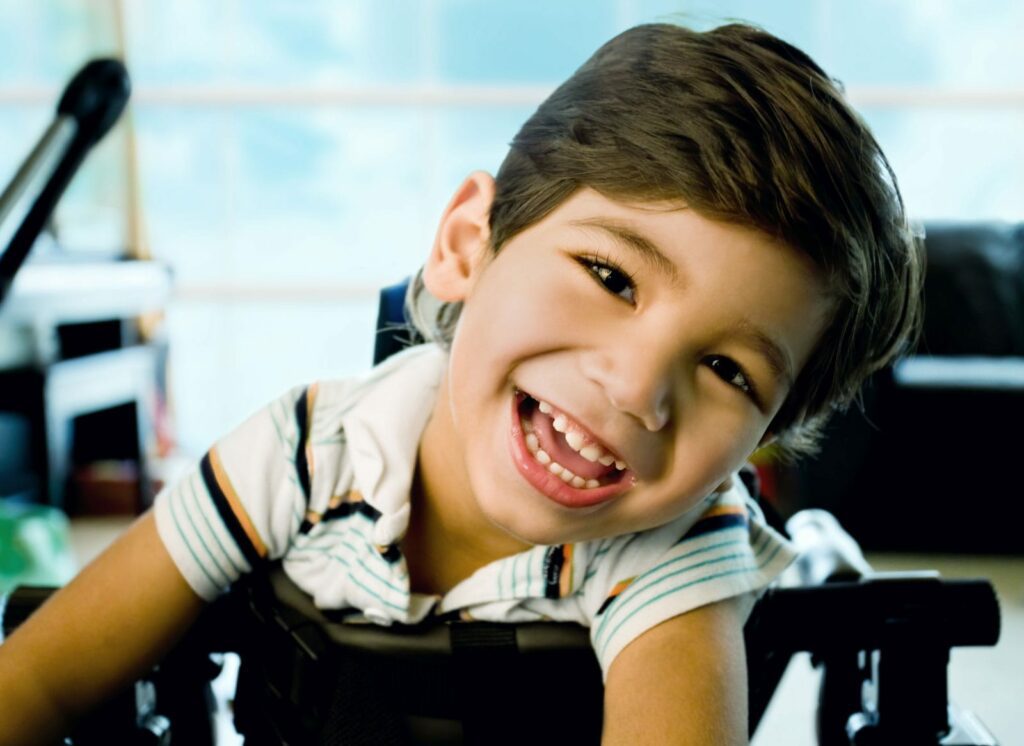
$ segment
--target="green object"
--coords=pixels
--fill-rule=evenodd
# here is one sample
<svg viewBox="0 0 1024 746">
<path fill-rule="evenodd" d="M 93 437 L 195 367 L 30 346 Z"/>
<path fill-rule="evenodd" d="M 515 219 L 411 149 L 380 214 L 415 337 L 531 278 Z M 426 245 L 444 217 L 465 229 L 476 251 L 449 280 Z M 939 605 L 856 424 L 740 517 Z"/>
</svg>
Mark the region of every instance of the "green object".
<svg viewBox="0 0 1024 746">
<path fill-rule="evenodd" d="M 20 585 L 62 586 L 77 573 L 77 564 L 70 547 L 70 526 L 67 516 L 60 510 L 46 506 L 19 504 L 0 499 L 0 595 Z"/>
</svg>

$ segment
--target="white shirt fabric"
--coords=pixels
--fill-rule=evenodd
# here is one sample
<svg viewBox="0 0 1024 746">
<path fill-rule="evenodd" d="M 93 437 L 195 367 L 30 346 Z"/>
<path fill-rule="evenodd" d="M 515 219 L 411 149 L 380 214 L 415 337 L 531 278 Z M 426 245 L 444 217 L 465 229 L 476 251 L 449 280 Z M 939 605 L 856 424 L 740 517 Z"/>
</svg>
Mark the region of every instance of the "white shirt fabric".
<svg viewBox="0 0 1024 746">
<path fill-rule="evenodd" d="M 399 353 L 359 378 L 296 388 L 269 405 L 216 444 L 188 476 L 156 497 L 155 512 L 159 534 L 185 579 L 200 597 L 211 601 L 241 575 L 270 560 L 281 559 L 286 574 L 324 609 L 355 608 L 370 622 L 416 624 L 432 614 L 457 612 L 462 618 L 495 621 L 572 621 L 588 627 L 604 675 L 617 654 L 632 640 L 662 621 L 712 602 L 746 594 L 751 599 L 773 581 L 796 556 L 791 544 L 765 524 L 762 513 L 737 477 L 728 492 L 713 494 L 678 519 L 650 531 L 552 547 L 540 546 L 487 565 L 440 597 L 410 593 L 409 574 L 398 546 L 410 517 L 410 493 L 419 441 L 432 409 L 448 355 L 436 345 L 420 345 Z"/>
</svg>

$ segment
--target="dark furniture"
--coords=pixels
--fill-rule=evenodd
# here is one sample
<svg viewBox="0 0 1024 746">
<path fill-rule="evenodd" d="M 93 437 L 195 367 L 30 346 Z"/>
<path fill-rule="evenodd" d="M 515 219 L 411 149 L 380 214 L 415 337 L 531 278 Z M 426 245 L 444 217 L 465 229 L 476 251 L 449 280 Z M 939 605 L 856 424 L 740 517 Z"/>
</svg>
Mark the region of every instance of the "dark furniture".
<svg viewBox="0 0 1024 746">
<path fill-rule="evenodd" d="M 832 421 L 820 455 L 782 473 L 779 501 L 784 514 L 812 505 L 830 510 L 867 550 L 931 552 L 1024 553 L 1024 540 L 1011 511 L 1024 493 L 1021 468 L 1024 419 L 1024 224 L 982 223 L 931 223 L 926 226 L 927 265 L 924 332 L 914 355 L 875 376 L 865 392 L 863 412 L 855 408 Z"/>
</svg>

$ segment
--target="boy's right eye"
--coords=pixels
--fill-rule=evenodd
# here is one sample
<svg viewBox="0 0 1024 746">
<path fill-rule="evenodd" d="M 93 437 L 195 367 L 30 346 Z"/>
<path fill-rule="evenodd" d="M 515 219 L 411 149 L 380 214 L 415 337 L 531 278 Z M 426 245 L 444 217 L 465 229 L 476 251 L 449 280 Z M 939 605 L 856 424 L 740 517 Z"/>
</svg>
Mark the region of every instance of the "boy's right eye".
<svg viewBox="0 0 1024 746">
<path fill-rule="evenodd" d="M 585 267 L 600 285 L 611 294 L 621 298 L 631 304 L 636 304 L 636 290 L 634 281 L 628 274 L 610 262 L 590 257 L 581 257 L 577 259 L 581 265 Z"/>
</svg>

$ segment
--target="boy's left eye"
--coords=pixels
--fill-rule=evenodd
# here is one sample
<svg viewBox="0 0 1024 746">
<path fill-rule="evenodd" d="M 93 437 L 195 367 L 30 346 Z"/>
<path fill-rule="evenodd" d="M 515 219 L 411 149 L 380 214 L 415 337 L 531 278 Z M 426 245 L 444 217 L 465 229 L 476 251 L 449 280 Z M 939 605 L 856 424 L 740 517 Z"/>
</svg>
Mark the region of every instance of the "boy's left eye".
<svg viewBox="0 0 1024 746">
<path fill-rule="evenodd" d="M 753 383 L 743 370 L 740 365 L 730 358 L 718 355 L 711 355 L 706 358 L 706 363 L 716 375 L 752 398 L 755 403 L 759 403 L 758 395 Z"/>
</svg>

